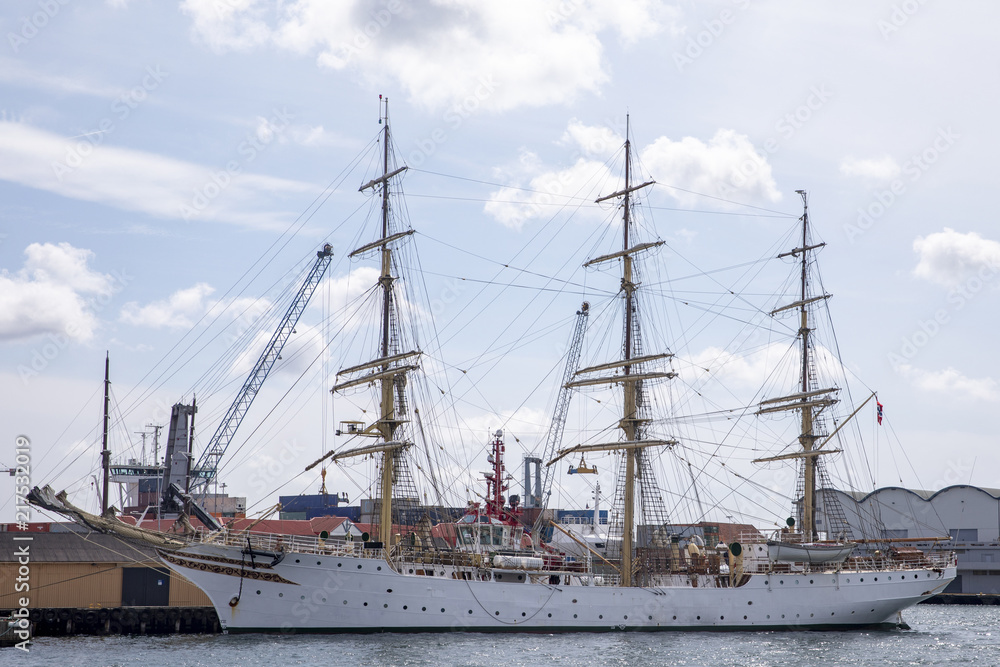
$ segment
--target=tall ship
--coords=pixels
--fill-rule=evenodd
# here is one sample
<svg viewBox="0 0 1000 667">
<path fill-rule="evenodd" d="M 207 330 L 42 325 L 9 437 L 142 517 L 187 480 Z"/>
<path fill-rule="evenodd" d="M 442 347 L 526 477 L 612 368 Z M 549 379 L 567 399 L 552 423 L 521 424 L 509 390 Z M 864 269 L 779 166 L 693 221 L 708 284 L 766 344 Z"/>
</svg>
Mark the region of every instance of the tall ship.
<svg viewBox="0 0 1000 667">
<path fill-rule="evenodd" d="M 382 102 L 380 172 L 360 188 L 373 195 L 376 227 L 350 257 L 375 259 L 379 275 L 367 301 L 378 305 L 370 356 L 340 368 L 330 391 L 368 408 L 339 431 L 348 441 L 312 465 L 375 460 L 370 530 L 359 540 L 260 533 L 223 527 L 160 546 L 162 562 L 208 594 L 227 632 L 414 632 L 418 631 L 539 632 L 847 628 L 897 624 L 901 611 L 940 592 L 957 575 L 953 553 L 899 549 L 845 532 L 823 488 L 825 456 L 838 453 L 836 435 L 863 406 L 832 428 L 824 412 L 839 401 L 840 389 L 818 377 L 812 313 L 827 300 L 810 277 L 818 244 L 812 243 L 805 192 L 800 235 L 782 257 L 795 263 L 800 278 L 795 300 L 777 305 L 770 315 L 795 314 L 797 380 L 789 393 L 756 401 L 750 418 L 793 417 L 797 434 L 792 451 L 757 459 L 758 463 L 793 462 L 799 470 L 791 518 L 771 535 L 750 529 L 721 538 L 718 532 L 683 533 L 669 517 L 657 457 L 679 444 L 663 414 L 665 388 L 678 377 L 671 350 L 648 347 L 662 336 L 648 329 L 645 309 L 658 298 L 644 284 L 644 265 L 663 242 L 635 219 L 636 198 L 654 182 L 634 177 L 632 137 L 626 132 L 621 187 L 596 201 L 612 202 L 619 216 L 613 244 L 587 259 L 584 265 L 610 274 L 613 344 L 593 345 L 604 356 L 581 368 L 579 362 L 590 304 L 580 307 L 552 425 L 536 464 L 536 492 L 524 501 L 510 490 L 504 430 L 492 433 L 488 446 L 484 489 L 459 518 L 440 516 L 419 492 L 412 470 L 433 470 L 426 440 L 434 417 L 419 378 L 425 354 L 405 315 L 425 316 L 408 299 L 402 259 L 411 255 L 413 228 L 398 221 L 399 177 L 407 168 L 394 163 L 387 103 Z M 619 463 L 609 523 L 587 541 L 551 523 L 545 509 L 552 476 L 569 463 L 571 473 L 594 471 L 585 460 L 613 454 Z M 596 436 L 563 448 L 560 435 L 571 395 L 593 390 L 613 397 L 616 410 Z M 550 545 L 552 531 L 563 531 L 578 547 L 571 552 Z M 433 477 L 425 486 L 438 496 L 444 481 Z"/>
</svg>

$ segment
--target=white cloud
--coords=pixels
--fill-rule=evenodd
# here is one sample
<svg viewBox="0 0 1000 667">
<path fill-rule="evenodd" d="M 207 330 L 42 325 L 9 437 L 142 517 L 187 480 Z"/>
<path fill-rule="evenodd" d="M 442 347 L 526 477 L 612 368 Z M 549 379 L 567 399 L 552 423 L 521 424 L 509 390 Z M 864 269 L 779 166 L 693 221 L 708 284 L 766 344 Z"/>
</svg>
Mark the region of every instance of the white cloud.
<svg viewBox="0 0 1000 667">
<path fill-rule="evenodd" d="M 840 171 L 843 175 L 860 177 L 877 181 L 888 181 L 898 176 L 901 171 L 900 165 L 889 154 L 878 158 L 857 159 L 849 156 L 841 160 Z"/>
<path fill-rule="evenodd" d="M 771 167 L 764 155 L 758 153 L 746 135 L 742 135 L 733 130 L 719 129 L 707 143 L 693 137 L 685 137 L 677 141 L 662 136 L 641 151 L 641 158 L 652 177 L 662 184 L 676 188 L 664 188 L 669 195 L 685 206 L 705 203 L 705 199 L 695 194 L 675 189 L 680 188 L 715 197 L 755 202 L 777 202 L 782 198 L 772 175 Z"/>
<path fill-rule="evenodd" d="M 955 369 L 950 367 L 940 371 L 928 371 L 916 368 L 906 364 L 902 364 L 898 366 L 899 372 L 922 390 L 941 393 L 948 393 L 959 398 L 968 398 L 989 401 L 1000 401 L 1000 389 L 997 382 L 991 378 L 968 378 Z"/>
<path fill-rule="evenodd" d="M 974 276 L 984 280 L 993 279 L 1000 268 L 1000 242 L 985 239 L 976 232 L 960 233 L 950 228 L 944 228 L 943 232 L 938 232 L 914 239 L 913 247 L 920 257 L 913 274 L 917 277 L 950 287 Z"/>
<path fill-rule="evenodd" d="M 53 244 L 32 243 L 24 252 L 26 259 L 23 268 L 13 274 L 4 269 L 0 274 L 0 340 L 16 340 L 44 334 L 64 335 L 82 340 L 91 339 L 98 324 L 96 313 L 100 308 L 102 300 L 113 293 L 115 282 L 112 276 L 93 271 L 88 264 L 94 255 L 91 251 L 74 247 L 67 243 Z"/>
<path fill-rule="evenodd" d="M 611 173 L 603 163 L 581 157 L 571 167 L 558 171 L 541 173 L 531 179 L 526 188 L 505 187 L 492 193 L 484 208 L 487 213 L 509 228 L 520 230 L 529 219 L 549 217 L 558 211 L 560 206 L 577 207 L 581 200 L 593 201 L 597 188 L 611 178 Z M 533 154 L 523 153 L 521 164 L 527 165 L 538 160 Z"/>
<path fill-rule="evenodd" d="M 157 328 L 190 328 L 211 306 L 206 300 L 215 290 L 206 283 L 198 283 L 192 287 L 176 291 L 165 300 L 156 301 L 142 307 L 135 302 L 126 303 L 121 310 L 120 320 L 128 324 Z"/>
<path fill-rule="evenodd" d="M 660 189 L 683 205 L 690 206 L 707 201 L 692 191 L 718 198 L 751 201 L 775 202 L 781 199 L 766 158 L 757 152 L 747 137 L 732 130 L 719 129 L 707 144 L 689 136 L 675 142 L 662 136 L 640 151 L 640 159 L 650 176 L 660 184 L 672 186 Z M 561 170 L 546 170 L 534 153 L 523 151 L 516 170 L 522 176 L 531 176 L 526 188 L 506 187 L 492 194 L 484 210 L 510 229 L 520 229 L 530 219 L 550 216 L 556 210 L 551 204 L 577 205 L 568 196 L 590 201 L 621 185 L 604 161 L 615 153 L 625 141 L 611 128 L 586 126 L 573 118 L 559 142 L 581 154 L 572 166 Z"/>
<path fill-rule="evenodd" d="M 195 35 L 215 51 L 246 50 L 270 44 L 301 55 L 316 53 L 319 65 L 335 69 L 353 69 L 362 79 L 376 84 L 397 86 L 406 91 L 412 101 L 431 109 L 454 108 L 466 103 L 498 111 L 519 107 L 566 102 L 582 91 L 594 93 L 610 78 L 599 36 L 612 31 L 625 45 L 656 34 L 672 24 L 680 12 L 656 0 L 621 0 L 613 5 L 592 0 L 512 0 L 503 4 L 470 0 L 426 0 L 416 5 L 406 2 L 299 0 L 272 9 L 262 0 L 184 0 L 181 10 L 191 18 Z"/>
<path fill-rule="evenodd" d="M 311 190 L 313 185 L 244 172 L 234 174 L 155 154 L 101 144 L 101 135 L 95 140 L 72 140 L 24 124 L 0 121 L 0 179 L 51 192 L 70 198 L 99 203 L 129 211 L 136 211 L 167 219 L 187 218 L 200 220 L 230 222 L 263 228 L 278 227 L 284 219 L 284 213 L 267 211 L 271 197 Z"/>
<path fill-rule="evenodd" d="M 625 138 L 610 128 L 602 126 L 588 126 L 575 119 L 571 119 L 561 140 L 562 144 L 577 148 L 585 154 L 600 157 L 605 159 L 611 156 L 623 146 Z"/>
</svg>

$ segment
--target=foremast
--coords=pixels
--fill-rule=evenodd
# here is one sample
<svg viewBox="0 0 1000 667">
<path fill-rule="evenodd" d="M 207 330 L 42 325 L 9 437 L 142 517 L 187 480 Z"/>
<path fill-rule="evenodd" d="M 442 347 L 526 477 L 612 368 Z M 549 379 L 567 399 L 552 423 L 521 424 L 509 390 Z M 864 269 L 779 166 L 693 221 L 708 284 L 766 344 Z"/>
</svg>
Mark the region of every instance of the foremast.
<svg viewBox="0 0 1000 667">
<path fill-rule="evenodd" d="M 648 370 L 653 363 L 672 357 L 669 353 L 643 355 L 640 345 L 636 274 L 633 255 L 663 245 L 663 241 L 632 244 L 632 193 L 655 183 L 650 180 L 637 185 L 632 184 L 631 145 L 627 122 L 626 138 L 624 146 L 625 158 L 624 189 L 599 198 L 597 202 L 620 198 L 622 213 L 622 250 L 591 259 L 584 263 L 584 267 L 620 259 L 622 263 L 621 291 L 624 307 L 624 327 L 621 359 L 584 368 L 574 373 L 574 379 L 564 384 L 566 388 L 620 384 L 623 388 L 622 416 L 618 425 L 623 433 L 623 441 L 583 445 L 560 450 L 547 466 L 570 454 L 600 451 L 619 451 L 623 453 L 622 524 L 622 538 L 620 572 L 622 586 L 637 586 L 634 552 L 634 526 L 636 515 L 636 483 L 652 473 L 643 463 L 643 451 L 650 447 L 674 445 L 677 441 L 648 438 L 646 424 L 652 420 L 641 411 L 643 382 L 676 377 L 675 372 Z M 619 370 L 620 374 L 594 376 L 598 372 Z"/>
<path fill-rule="evenodd" d="M 379 493 L 380 497 L 378 541 L 382 544 L 388 560 L 392 541 L 393 515 L 393 493 L 403 450 L 411 444 L 401 438 L 401 426 L 407 421 L 402 417 L 405 410 L 403 395 L 406 373 L 419 368 L 411 362 L 420 355 L 419 351 L 401 352 L 393 296 L 393 243 L 413 233 L 412 229 L 394 233 L 390 225 L 391 213 L 390 200 L 392 179 L 408 168 L 404 166 L 390 171 L 390 128 L 387 99 L 380 96 L 380 121 L 383 125 L 382 134 L 382 174 L 361 186 L 359 192 L 378 187 L 381 199 L 381 225 L 379 239 L 354 250 L 348 257 L 354 257 L 374 251 L 380 254 L 380 275 L 378 283 L 381 295 L 379 358 L 340 371 L 333 393 L 358 385 L 377 384 L 380 403 L 379 419 L 358 434 L 376 438 L 381 442 L 340 452 L 331 456 L 332 460 L 365 455 L 380 454 Z"/>
<path fill-rule="evenodd" d="M 800 340 L 800 367 L 799 392 L 792 395 L 763 401 L 757 410 L 757 415 L 789 410 L 799 410 L 801 431 L 798 440 L 801 448 L 799 452 L 755 460 L 760 462 L 796 458 L 802 458 L 802 523 L 800 530 L 805 542 L 812 542 L 817 536 L 816 517 L 816 501 L 818 456 L 841 451 L 821 448 L 831 439 L 827 438 L 817 448 L 816 441 L 824 435 L 817 432 L 817 417 L 822 410 L 838 402 L 835 396 L 839 389 L 835 387 L 820 389 L 815 372 L 814 347 L 811 336 L 814 329 L 810 326 L 809 315 L 811 304 L 830 298 L 830 294 L 812 295 L 810 291 L 809 269 L 812 252 L 823 247 L 826 243 L 810 244 L 807 192 L 803 190 L 796 190 L 803 202 L 801 247 L 779 254 L 779 258 L 792 257 L 800 260 L 800 289 L 799 300 L 771 311 L 770 316 L 789 310 L 798 310 L 800 325 L 797 333 Z"/>
</svg>

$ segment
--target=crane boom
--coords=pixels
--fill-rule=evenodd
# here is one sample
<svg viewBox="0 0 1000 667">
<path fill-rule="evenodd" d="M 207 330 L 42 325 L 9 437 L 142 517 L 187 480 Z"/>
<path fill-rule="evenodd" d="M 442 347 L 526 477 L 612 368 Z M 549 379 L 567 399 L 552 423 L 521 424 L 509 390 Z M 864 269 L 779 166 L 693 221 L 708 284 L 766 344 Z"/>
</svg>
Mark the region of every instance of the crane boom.
<svg viewBox="0 0 1000 667">
<path fill-rule="evenodd" d="M 196 468 L 204 470 L 202 474 L 191 481 L 192 486 L 206 486 L 216 476 L 219 463 L 241 422 L 282 350 L 331 261 L 333 253 L 331 244 L 325 244 L 322 250 L 318 251 L 316 261 L 291 303 L 289 307 L 230 408 L 220 423 L 197 464 Z"/>
<path fill-rule="evenodd" d="M 584 302 L 577 314 L 576 320 L 563 375 L 552 420 L 546 437 L 543 461 L 549 460 L 558 449 L 562 441 L 572 393 L 572 389 L 568 386 L 578 368 L 589 312 L 589 302 Z M 552 468 L 547 466 L 545 470 L 544 484 L 541 490 L 541 497 L 536 499 L 537 506 L 544 509 L 547 505 L 552 476 Z M 543 523 L 544 512 L 539 512 L 535 522 L 534 531 L 536 535 Z"/>
</svg>

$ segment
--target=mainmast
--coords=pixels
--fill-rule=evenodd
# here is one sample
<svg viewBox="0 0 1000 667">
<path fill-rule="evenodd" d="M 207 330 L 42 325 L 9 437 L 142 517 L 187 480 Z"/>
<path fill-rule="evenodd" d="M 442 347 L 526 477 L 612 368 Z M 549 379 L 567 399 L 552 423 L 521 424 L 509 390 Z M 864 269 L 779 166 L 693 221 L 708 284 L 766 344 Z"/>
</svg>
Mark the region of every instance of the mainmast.
<svg viewBox="0 0 1000 667">
<path fill-rule="evenodd" d="M 637 449 L 628 449 L 625 453 L 625 478 L 621 569 L 622 585 L 630 586 L 632 582 L 635 469 Z M 626 253 L 623 258 L 623 275 L 621 285 L 624 293 L 625 309 L 625 322 L 623 352 L 623 358 L 626 363 L 623 368 L 623 374 L 627 378 L 631 375 L 633 350 L 633 325 L 635 284 L 633 280 L 632 256 Z M 637 388 L 635 382 L 627 381 L 623 384 L 624 393 L 622 427 L 627 442 L 638 442 L 638 419 Z M 625 187 L 623 193 L 623 251 L 627 251 L 629 247 L 631 196 L 631 164 L 630 141 L 627 122 L 625 149 Z"/>
<path fill-rule="evenodd" d="M 597 203 L 621 196 L 623 233 L 622 250 L 588 260 L 583 266 L 587 267 L 600 263 L 622 259 L 621 289 L 624 303 L 624 329 L 621 359 L 578 370 L 564 387 L 605 386 L 616 383 L 623 385 L 623 408 L 619 426 L 623 432 L 624 440 L 611 443 L 580 445 L 559 451 L 557 456 L 546 464 L 551 465 L 562 458 L 573 453 L 600 451 L 622 451 L 624 455 L 624 485 L 622 491 L 622 539 L 620 573 L 622 586 L 637 585 L 634 563 L 634 527 L 636 511 L 635 488 L 642 475 L 650 474 L 642 464 L 642 450 L 650 447 L 675 445 L 675 440 L 647 439 L 643 425 L 650 420 L 641 414 L 641 384 L 647 380 L 668 379 L 676 376 L 675 372 L 646 370 L 652 363 L 670 358 L 670 353 L 643 355 L 639 347 L 635 273 L 633 255 L 664 244 L 663 240 L 631 245 L 632 208 L 631 193 L 655 183 L 651 180 L 638 185 L 632 185 L 631 160 L 631 145 L 627 123 L 625 150 L 625 184 L 623 189 L 597 199 Z M 616 371 L 620 369 L 620 374 L 593 376 L 597 371 Z"/>
</svg>

